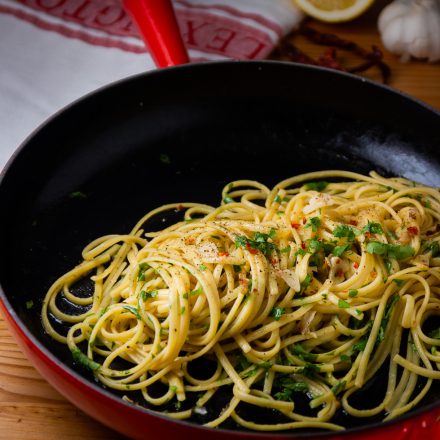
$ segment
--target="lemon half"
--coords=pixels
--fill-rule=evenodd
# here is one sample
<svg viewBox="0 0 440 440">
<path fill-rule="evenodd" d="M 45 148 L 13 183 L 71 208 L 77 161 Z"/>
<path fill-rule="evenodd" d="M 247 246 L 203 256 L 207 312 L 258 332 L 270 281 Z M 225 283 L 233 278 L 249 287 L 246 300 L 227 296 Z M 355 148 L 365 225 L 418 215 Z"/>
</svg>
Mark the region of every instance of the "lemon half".
<svg viewBox="0 0 440 440">
<path fill-rule="evenodd" d="M 319 20 L 327 22 L 341 22 L 348 21 L 357 17 L 367 10 L 375 0 L 294 0 L 294 3 L 307 14 Z"/>
</svg>

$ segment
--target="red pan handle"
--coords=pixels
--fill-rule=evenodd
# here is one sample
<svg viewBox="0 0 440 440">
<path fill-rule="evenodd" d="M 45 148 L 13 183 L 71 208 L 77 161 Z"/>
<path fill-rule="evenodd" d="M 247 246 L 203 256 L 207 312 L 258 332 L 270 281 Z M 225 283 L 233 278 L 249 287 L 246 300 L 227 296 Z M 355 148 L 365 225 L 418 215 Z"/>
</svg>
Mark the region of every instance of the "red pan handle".
<svg viewBox="0 0 440 440">
<path fill-rule="evenodd" d="M 189 59 L 187 51 L 183 42 L 171 0 L 123 0 L 124 7 L 137 25 L 142 36 L 155 62 L 158 67 L 166 67 L 188 63 Z"/>
</svg>

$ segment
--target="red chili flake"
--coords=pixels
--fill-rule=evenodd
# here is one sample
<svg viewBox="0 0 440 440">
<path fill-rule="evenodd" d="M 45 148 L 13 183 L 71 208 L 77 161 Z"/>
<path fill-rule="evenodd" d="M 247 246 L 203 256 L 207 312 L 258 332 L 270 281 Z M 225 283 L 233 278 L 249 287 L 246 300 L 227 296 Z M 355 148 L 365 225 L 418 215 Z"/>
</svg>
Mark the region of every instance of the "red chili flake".
<svg viewBox="0 0 440 440">
<path fill-rule="evenodd" d="M 359 268 L 359 264 L 356 262 L 354 262 L 353 265 L 354 268 L 357 269 Z"/>
<path fill-rule="evenodd" d="M 258 250 L 253 248 L 248 242 L 246 245 L 247 250 L 252 254 L 254 255 L 258 253 Z"/>
<path fill-rule="evenodd" d="M 335 273 L 336 277 L 338 277 L 338 278 L 343 276 L 343 272 L 341 269 L 339 270 Z"/>
<path fill-rule="evenodd" d="M 304 242 L 301 243 L 301 247 L 304 251 L 306 248 L 306 246 Z"/>
<path fill-rule="evenodd" d="M 297 230 L 298 229 L 299 229 L 301 225 L 298 223 L 291 223 L 291 227 Z"/>
<path fill-rule="evenodd" d="M 374 278 L 378 275 L 377 274 L 375 271 L 371 271 L 373 272 L 370 272 L 370 276 L 373 278 Z"/>
<path fill-rule="evenodd" d="M 185 243 L 188 244 L 194 244 L 195 240 L 195 238 L 193 237 L 189 237 L 185 239 Z"/>
<path fill-rule="evenodd" d="M 258 291 L 258 289 L 257 288 L 253 288 L 252 292 L 257 293 Z"/>
<path fill-rule="evenodd" d="M 417 235 L 419 232 L 417 227 L 412 226 L 407 228 L 408 233 L 412 235 Z"/>
<path fill-rule="evenodd" d="M 220 256 L 229 256 L 229 252 L 223 251 L 222 251 L 217 254 Z"/>
<path fill-rule="evenodd" d="M 353 226 L 357 226 L 358 225 L 358 221 L 353 219 L 351 220 L 350 220 L 349 224 Z"/>
<path fill-rule="evenodd" d="M 302 223 L 305 224 L 307 223 L 307 219 L 304 217 L 303 216 Z"/>
<path fill-rule="evenodd" d="M 371 237 L 371 233 L 368 231 L 365 232 L 365 237 L 370 238 Z"/>
<path fill-rule="evenodd" d="M 184 206 L 181 204 L 180 204 L 176 207 L 177 211 L 180 211 L 184 209 Z"/>
</svg>

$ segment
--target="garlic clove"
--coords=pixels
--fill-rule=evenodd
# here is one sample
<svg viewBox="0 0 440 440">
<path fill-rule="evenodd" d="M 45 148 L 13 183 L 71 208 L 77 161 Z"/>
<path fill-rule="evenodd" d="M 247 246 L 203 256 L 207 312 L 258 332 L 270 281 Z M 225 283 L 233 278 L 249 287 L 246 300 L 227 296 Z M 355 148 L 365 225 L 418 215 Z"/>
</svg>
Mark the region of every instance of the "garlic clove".
<svg viewBox="0 0 440 440">
<path fill-rule="evenodd" d="M 432 62 L 440 60 L 440 0 L 395 0 L 385 8 L 379 16 L 378 25 L 385 48 L 395 54 L 400 55 L 402 61 L 406 61 L 412 57 L 423 59 L 427 59 Z"/>
<path fill-rule="evenodd" d="M 429 30 L 426 24 L 426 15 L 424 10 L 422 13 L 412 13 L 406 17 L 403 26 L 405 28 L 404 41 L 407 47 L 408 53 L 415 58 L 427 58 L 429 57 L 431 42 L 430 44 Z"/>
<path fill-rule="evenodd" d="M 407 10 L 407 6 L 402 2 L 392 3 L 383 9 L 379 17 L 378 24 L 378 28 L 381 33 L 384 32 L 386 27 L 395 19 L 404 16 Z"/>
</svg>

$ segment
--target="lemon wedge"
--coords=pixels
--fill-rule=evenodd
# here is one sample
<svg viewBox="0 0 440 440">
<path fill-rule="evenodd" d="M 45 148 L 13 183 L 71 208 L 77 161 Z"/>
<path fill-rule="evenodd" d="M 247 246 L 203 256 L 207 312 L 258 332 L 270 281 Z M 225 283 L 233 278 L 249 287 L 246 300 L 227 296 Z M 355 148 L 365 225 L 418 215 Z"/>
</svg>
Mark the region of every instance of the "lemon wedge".
<svg viewBox="0 0 440 440">
<path fill-rule="evenodd" d="M 322 21 L 329 22 L 342 22 L 351 20 L 357 17 L 367 10 L 375 0 L 294 0 L 294 3 L 308 15 Z"/>
</svg>

